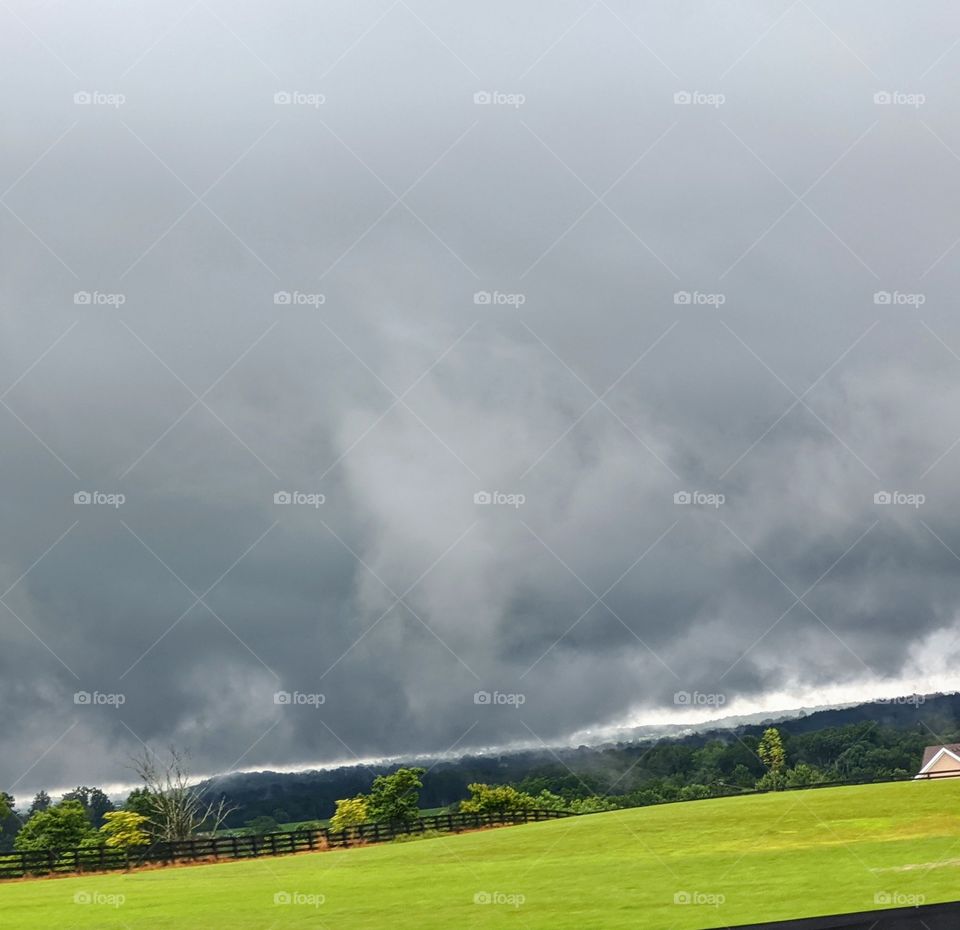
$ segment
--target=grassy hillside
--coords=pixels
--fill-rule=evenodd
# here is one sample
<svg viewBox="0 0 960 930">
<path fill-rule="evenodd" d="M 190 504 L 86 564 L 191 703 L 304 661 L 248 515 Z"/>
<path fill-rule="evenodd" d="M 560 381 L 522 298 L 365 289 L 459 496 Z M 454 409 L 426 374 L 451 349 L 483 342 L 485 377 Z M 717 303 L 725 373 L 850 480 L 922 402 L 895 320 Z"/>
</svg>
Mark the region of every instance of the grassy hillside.
<svg viewBox="0 0 960 930">
<path fill-rule="evenodd" d="M 914 904 L 916 895 L 930 903 L 960 898 L 960 780 L 800 791 L 659 806 L 396 844 L 271 859 L 107 875 L 16 882 L 0 885 L 0 924 L 7 930 L 45 930 L 49 928 L 157 930 L 202 926 L 206 930 L 259 930 L 326 926 L 354 930 L 393 928 L 508 927 L 559 930 L 587 927 L 695 930 L 762 920 L 871 909 L 881 902 Z"/>
</svg>

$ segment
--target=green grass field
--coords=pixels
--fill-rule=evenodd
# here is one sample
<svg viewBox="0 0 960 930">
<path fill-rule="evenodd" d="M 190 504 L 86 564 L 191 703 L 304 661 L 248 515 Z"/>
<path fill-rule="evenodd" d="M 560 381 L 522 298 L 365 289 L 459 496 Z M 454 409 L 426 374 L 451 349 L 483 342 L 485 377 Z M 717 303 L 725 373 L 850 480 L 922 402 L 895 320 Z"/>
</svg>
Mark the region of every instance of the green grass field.
<svg viewBox="0 0 960 930">
<path fill-rule="evenodd" d="M 960 779 L 789 792 L 660 806 L 378 846 L 242 862 L 4 883 L 0 888 L 0 925 L 7 930 L 108 930 L 115 927 L 130 930 L 284 930 L 288 928 L 391 928 L 515 927 L 519 930 L 579 930 L 584 927 L 696 930 L 764 920 L 873 909 L 880 903 L 931 903 L 960 899 Z"/>
</svg>

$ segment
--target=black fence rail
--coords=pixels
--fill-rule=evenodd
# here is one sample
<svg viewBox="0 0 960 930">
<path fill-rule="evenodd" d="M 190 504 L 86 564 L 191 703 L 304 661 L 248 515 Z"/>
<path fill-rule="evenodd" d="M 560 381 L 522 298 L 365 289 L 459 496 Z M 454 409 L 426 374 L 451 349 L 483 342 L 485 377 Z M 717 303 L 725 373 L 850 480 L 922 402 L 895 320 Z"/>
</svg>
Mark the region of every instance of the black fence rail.
<svg viewBox="0 0 960 930">
<path fill-rule="evenodd" d="M 447 813 L 396 823 L 366 823 L 340 831 L 322 828 L 239 836 L 199 836 L 185 840 L 122 849 L 102 846 L 73 848 L 61 851 L 47 850 L 14 852 L 0 855 L 0 879 L 19 878 L 29 876 L 132 869 L 144 865 L 241 859 L 347 847 L 388 841 L 407 836 L 416 836 L 431 832 L 454 833 L 467 830 L 544 821 L 573 816 L 570 812 L 554 810 L 528 810 L 508 813 Z"/>
</svg>

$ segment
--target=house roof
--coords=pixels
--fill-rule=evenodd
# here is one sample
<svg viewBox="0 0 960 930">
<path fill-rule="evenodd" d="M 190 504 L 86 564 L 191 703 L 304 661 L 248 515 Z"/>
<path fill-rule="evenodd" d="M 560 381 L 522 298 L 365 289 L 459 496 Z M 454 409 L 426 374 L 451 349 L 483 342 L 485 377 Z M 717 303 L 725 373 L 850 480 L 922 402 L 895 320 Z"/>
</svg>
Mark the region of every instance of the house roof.
<svg viewBox="0 0 960 930">
<path fill-rule="evenodd" d="M 957 762 L 958 768 L 960 768 L 960 743 L 955 743 L 951 744 L 940 744 L 929 746 L 925 748 L 921 766 L 921 772 L 924 771 L 931 762 L 945 751 L 951 755 Z"/>
</svg>

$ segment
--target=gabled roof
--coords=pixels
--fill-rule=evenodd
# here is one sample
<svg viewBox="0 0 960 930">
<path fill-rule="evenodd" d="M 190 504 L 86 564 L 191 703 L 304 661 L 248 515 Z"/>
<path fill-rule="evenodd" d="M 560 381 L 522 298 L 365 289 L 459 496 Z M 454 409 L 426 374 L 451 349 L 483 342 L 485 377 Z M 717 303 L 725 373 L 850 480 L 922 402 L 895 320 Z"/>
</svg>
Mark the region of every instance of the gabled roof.
<svg viewBox="0 0 960 930">
<path fill-rule="evenodd" d="M 951 744 L 942 744 L 925 747 L 920 773 L 922 774 L 945 755 L 951 757 L 957 764 L 958 769 L 960 769 L 960 743 L 955 743 Z"/>
</svg>

